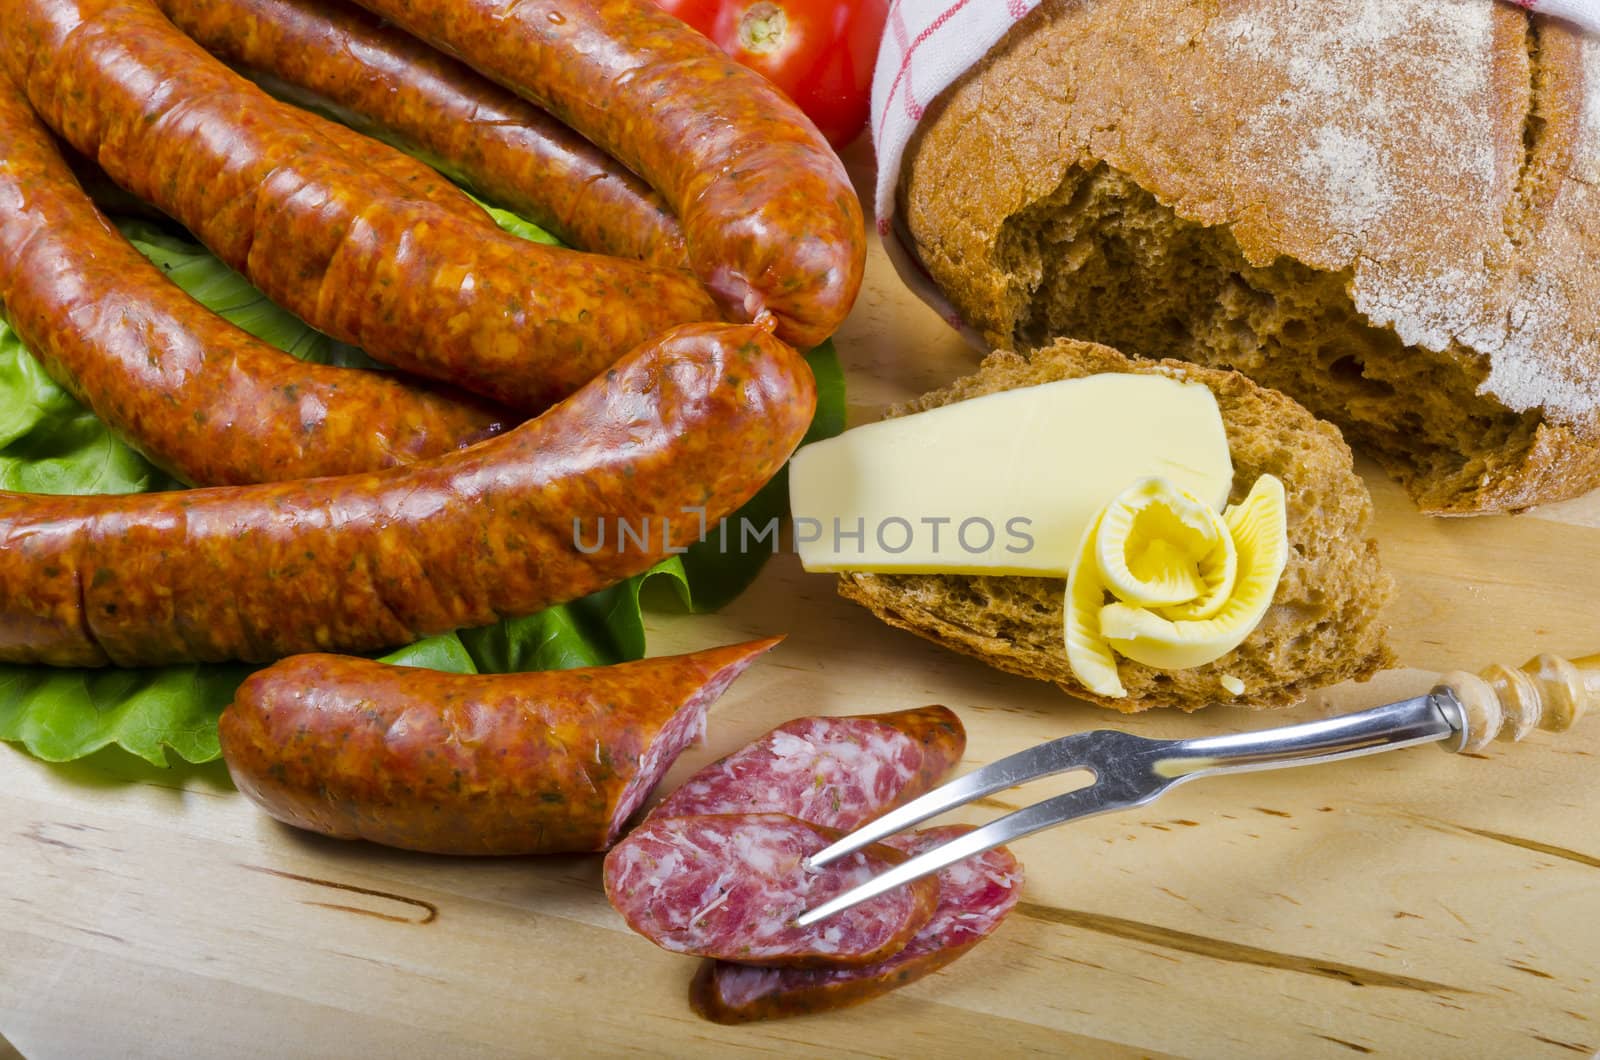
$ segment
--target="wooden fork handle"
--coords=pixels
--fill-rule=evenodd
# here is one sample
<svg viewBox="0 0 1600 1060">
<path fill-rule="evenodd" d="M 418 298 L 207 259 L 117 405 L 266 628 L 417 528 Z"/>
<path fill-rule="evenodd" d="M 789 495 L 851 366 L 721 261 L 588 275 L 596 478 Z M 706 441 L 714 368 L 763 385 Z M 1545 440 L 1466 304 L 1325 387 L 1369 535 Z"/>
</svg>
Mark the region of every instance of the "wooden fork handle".
<svg viewBox="0 0 1600 1060">
<path fill-rule="evenodd" d="M 1480 751 L 1497 737 L 1518 742 L 1537 728 L 1560 733 L 1570 728 L 1589 709 L 1600 709 L 1600 653 L 1573 660 L 1542 653 L 1516 669 L 1495 663 L 1476 674 L 1455 670 L 1441 675 L 1437 689 L 1448 690 L 1462 706 L 1468 731 L 1460 751 Z"/>
</svg>

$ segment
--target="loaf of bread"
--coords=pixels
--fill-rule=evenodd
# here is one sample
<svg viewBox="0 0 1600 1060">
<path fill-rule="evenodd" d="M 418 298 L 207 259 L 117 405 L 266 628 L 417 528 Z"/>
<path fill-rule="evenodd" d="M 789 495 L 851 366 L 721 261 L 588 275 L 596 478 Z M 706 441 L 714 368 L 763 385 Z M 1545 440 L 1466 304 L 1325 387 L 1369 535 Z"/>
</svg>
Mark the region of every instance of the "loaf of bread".
<svg viewBox="0 0 1600 1060">
<path fill-rule="evenodd" d="M 1393 585 L 1379 566 L 1377 544 L 1368 537 L 1373 503 L 1339 431 L 1282 394 L 1257 385 L 1242 375 L 1176 361 L 1132 360 L 1105 346 L 1061 340 L 1027 358 L 1006 351 L 992 354 L 977 373 L 887 413 L 894 417 L 998 391 L 1106 372 L 1162 373 L 1206 385 L 1216 395 L 1235 469 L 1230 503 L 1240 502 L 1260 475 L 1275 474 L 1286 488 L 1289 558 L 1268 612 L 1241 645 L 1212 663 L 1188 670 L 1160 671 L 1126 659 L 1117 660 L 1126 698 L 1111 699 L 1090 695 L 1073 677 L 1064 648 L 1064 579 L 1007 576 L 843 574 L 839 593 L 869 608 L 883 620 L 1006 671 L 1054 682 L 1070 694 L 1130 713 L 1163 706 L 1191 710 L 1222 701 L 1266 708 L 1293 704 L 1311 690 L 1350 678 L 1365 679 L 1394 661 L 1385 641 L 1384 609 Z M 1224 677 L 1243 682 L 1244 692 L 1228 691 Z"/>
<path fill-rule="evenodd" d="M 1131 354 L 1237 369 L 1333 421 L 1402 483 L 1425 512 L 1455 514 L 1516 510 L 1600 487 L 1600 40 L 1512 5 L 1481 0 L 1243 0 L 1047 0 L 927 112 L 902 169 L 898 206 L 915 251 L 957 310 L 996 347 L 1028 351 L 1061 335 L 1107 343 Z"/>
</svg>

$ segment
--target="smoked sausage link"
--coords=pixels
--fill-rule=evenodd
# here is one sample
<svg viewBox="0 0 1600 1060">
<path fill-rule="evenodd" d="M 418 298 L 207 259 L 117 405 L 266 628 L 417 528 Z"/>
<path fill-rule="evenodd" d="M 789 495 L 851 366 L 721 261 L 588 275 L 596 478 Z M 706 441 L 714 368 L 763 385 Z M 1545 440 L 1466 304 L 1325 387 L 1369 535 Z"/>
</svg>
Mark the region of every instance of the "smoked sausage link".
<svg viewBox="0 0 1600 1060">
<path fill-rule="evenodd" d="M 634 930 L 668 951 L 762 965 L 829 967 L 869 965 L 885 960 L 905 947 L 934 914 L 939 886 L 928 876 L 864 902 L 812 928 L 802 928 L 793 923 L 800 914 L 905 860 L 901 853 L 883 845 L 872 845 L 814 872 L 802 862 L 844 834 L 780 814 L 651 817 L 614 847 L 604 861 L 606 896 Z"/>
<path fill-rule="evenodd" d="M 447 674 L 328 654 L 297 655 L 258 672 L 242 685 L 218 723 L 223 757 L 238 788 L 280 822 L 336 838 L 362 839 L 406 849 L 443 854 L 499 855 L 602 851 L 614 843 L 624 824 L 683 750 L 702 735 L 707 709 L 752 662 L 782 638 L 772 638 L 688 654 L 585 669 L 490 675 Z"/>
<path fill-rule="evenodd" d="M 644 345 L 560 405 L 520 427 L 468 449 L 389 471 L 298 482 L 127 496 L 69 497 L 0 493 L 0 662 L 70 666 L 153 665 L 189 661 L 267 661 L 307 651 L 370 651 L 538 610 L 615 584 L 695 541 L 706 526 L 738 508 L 780 469 L 807 429 L 815 406 L 815 385 L 804 359 L 759 326 L 687 325 Z"/>
<path fill-rule="evenodd" d="M 946 966 L 992 933 L 1019 900 L 1023 881 L 1022 867 L 1005 847 L 1000 847 L 953 864 L 938 874 L 939 900 L 934 915 L 903 950 L 879 964 L 856 968 L 762 968 L 722 961 L 704 963 L 690 986 L 690 1006 L 704 1018 L 726 1024 L 810 1014 L 859 1004 L 908 984 Z M 970 826 L 956 825 L 933 828 L 885 839 L 883 843 L 912 857 L 972 830 Z"/>
<path fill-rule="evenodd" d="M 0 59 L 46 123 L 77 149 L 95 158 L 112 179 L 183 223 L 223 261 L 242 272 L 265 294 L 315 327 L 388 363 L 469 389 L 520 410 L 539 409 L 575 390 L 635 345 L 675 324 L 718 319 L 715 302 L 687 273 L 535 244 L 411 196 L 403 186 L 349 156 L 318 126 L 224 66 L 168 22 L 149 0 L 0 0 Z"/>
<path fill-rule="evenodd" d="M 797 718 L 782 725 L 743 748 L 698 771 L 651 812 L 656 816 L 779 812 L 847 833 L 934 788 L 960 760 L 965 748 L 965 732 L 956 714 L 941 705 L 867 716 Z"/>
<path fill-rule="evenodd" d="M 0 296 L 12 327 L 57 382 L 154 463 L 187 483 L 224 485 L 354 473 L 404 464 L 476 443 L 508 425 L 502 415 L 473 399 L 453 397 L 384 374 L 304 363 L 248 335 L 193 301 L 138 252 L 103 218 L 75 180 L 55 145 L 9 80 L 0 75 Z"/>
<path fill-rule="evenodd" d="M 361 5 L 453 55 L 548 111 L 607 151 L 661 192 L 681 220 L 693 269 L 737 319 L 753 319 L 768 311 L 778 316 L 780 337 L 800 347 L 815 345 L 832 334 L 854 304 L 864 269 L 865 239 L 861 207 L 843 166 L 812 123 L 770 81 L 734 62 L 713 43 L 646 0 L 362 0 Z"/>
<path fill-rule="evenodd" d="M 494 227 L 494 221 L 480 206 L 432 167 L 407 154 L 349 127 L 307 111 L 298 115 L 331 140 L 350 158 L 397 182 L 411 200 L 431 202 L 465 219 L 485 226 Z"/>
<path fill-rule="evenodd" d="M 549 115 L 435 49 L 343 0 L 158 0 L 168 17 L 210 52 L 292 98 L 330 107 L 352 124 L 407 147 L 474 189 L 482 197 L 524 216 L 576 248 L 679 268 L 688 266 L 682 231 L 662 199 L 638 178 Z"/>
</svg>

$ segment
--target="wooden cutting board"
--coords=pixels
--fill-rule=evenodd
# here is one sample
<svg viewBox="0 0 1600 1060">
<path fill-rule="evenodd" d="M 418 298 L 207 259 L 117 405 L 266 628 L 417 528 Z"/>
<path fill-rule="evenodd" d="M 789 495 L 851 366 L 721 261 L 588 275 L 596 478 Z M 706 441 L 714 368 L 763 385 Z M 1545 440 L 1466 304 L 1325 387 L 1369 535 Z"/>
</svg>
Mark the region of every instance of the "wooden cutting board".
<svg viewBox="0 0 1600 1060">
<path fill-rule="evenodd" d="M 1024 901 L 995 938 L 940 974 L 859 1010 L 743 1028 L 720 1028 L 692 1016 L 684 996 L 696 962 L 664 953 L 627 931 L 602 897 L 599 857 L 453 861 L 325 840 L 281 828 L 236 794 L 219 766 L 158 771 L 119 753 L 53 767 L 0 747 L 0 1035 L 25 1056 L 481 1056 L 738 1052 L 936 1057 L 1050 1052 L 1216 1056 L 1573 1056 L 1600 1050 L 1600 719 L 1571 733 L 1461 758 L 1428 747 L 1328 766 L 1199 782 L 1146 808 L 1040 834 L 1015 846 L 1029 873 Z M 791 637 L 715 707 L 709 743 L 684 755 L 668 784 L 792 715 L 881 711 L 941 701 L 965 719 L 972 766 L 1066 732 L 1111 725 L 1162 738 L 1211 734 L 1308 719 L 1422 692 L 1439 670 L 1600 650 L 1600 494 L 1514 518 L 1423 519 L 1379 472 L 1364 466 L 1378 506 L 1383 558 L 1399 583 L 1392 639 L 1407 668 L 1323 693 L 1294 711 L 1260 715 L 1238 709 L 1122 718 L 1070 700 L 1052 688 L 1000 674 L 883 626 L 782 555 L 737 603 L 716 616 L 652 615 L 651 651 L 667 654 L 785 630 Z M 850 377 L 851 424 L 973 369 L 977 356 L 899 284 L 875 247 L 862 299 L 837 341 Z M 971 820 L 1034 797 L 1032 790 L 1006 793 Z M 871 159 L 858 148 L 851 165 L 864 188 Z"/>
</svg>

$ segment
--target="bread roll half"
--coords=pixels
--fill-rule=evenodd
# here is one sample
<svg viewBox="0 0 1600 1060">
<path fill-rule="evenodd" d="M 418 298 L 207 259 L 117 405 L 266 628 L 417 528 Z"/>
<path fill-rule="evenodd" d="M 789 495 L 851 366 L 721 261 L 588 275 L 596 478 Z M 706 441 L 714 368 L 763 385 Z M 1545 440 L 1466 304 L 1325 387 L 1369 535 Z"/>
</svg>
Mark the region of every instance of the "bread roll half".
<svg viewBox="0 0 1600 1060">
<path fill-rule="evenodd" d="M 1053 682 L 1072 695 L 1129 713 L 1160 706 L 1191 710 L 1222 701 L 1264 708 L 1293 704 L 1311 690 L 1350 678 L 1365 679 L 1393 663 L 1382 612 L 1394 589 L 1379 564 L 1377 545 L 1370 537 L 1373 503 L 1339 431 L 1285 396 L 1257 385 L 1241 375 L 1176 361 L 1132 360 L 1105 346 L 1063 340 L 1034 352 L 1029 360 L 1010 352 L 993 353 L 976 373 L 888 413 L 893 417 L 1003 390 L 1106 372 L 1161 373 L 1205 385 L 1216 395 L 1235 469 L 1230 504 L 1241 501 L 1261 474 L 1274 474 L 1285 484 L 1289 559 L 1266 616 L 1239 646 L 1211 664 L 1187 670 L 1161 671 L 1122 658 L 1118 663 L 1127 698 L 1110 699 L 1091 695 L 1074 679 L 1066 657 L 1063 626 L 1064 579 L 1007 576 L 843 574 L 838 591 L 890 623 L 1006 671 Z M 1094 459 L 1096 454 L 1036 454 L 1050 460 Z M 1243 693 L 1228 691 L 1224 676 L 1243 682 Z"/>
<path fill-rule="evenodd" d="M 931 108 L 907 154 L 898 202 L 915 250 L 960 313 L 998 347 L 1026 351 L 1064 336 L 1106 343 L 1131 354 L 1237 369 L 1294 397 L 1377 458 L 1430 514 L 1512 511 L 1600 487 L 1600 40 L 1510 4 L 1471 0 L 1048 0 Z"/>
</svg>

